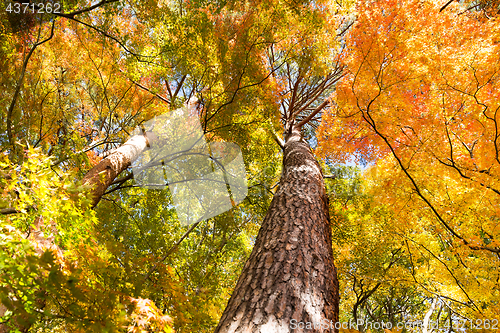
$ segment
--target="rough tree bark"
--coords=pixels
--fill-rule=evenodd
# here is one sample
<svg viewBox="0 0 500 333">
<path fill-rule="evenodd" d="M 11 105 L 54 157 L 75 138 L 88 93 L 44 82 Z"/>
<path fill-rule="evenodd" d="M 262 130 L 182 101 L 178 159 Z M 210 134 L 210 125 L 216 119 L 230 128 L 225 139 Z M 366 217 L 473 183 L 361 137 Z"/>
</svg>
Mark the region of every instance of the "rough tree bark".
<svg viewBox="0 0 500 333">
<path fill-rule="evenodd" d="M 338 319 L 338 281 L 333 259 L 328 201 L 321 169 L 308 144 L 302 139 L 299 128 L 295 127 L 285 139 L 283 163 L 283 171 L 279 185 L 260 229 L 252 252 L 244 268 L 215 332 L 220 333 L 250 332 L 254 333 L 295 332 L 336 332 L 334 327 Z M 300 322 L 313 324 L 313 329 L 304 330 L 297 327 Z"/>
</svg>

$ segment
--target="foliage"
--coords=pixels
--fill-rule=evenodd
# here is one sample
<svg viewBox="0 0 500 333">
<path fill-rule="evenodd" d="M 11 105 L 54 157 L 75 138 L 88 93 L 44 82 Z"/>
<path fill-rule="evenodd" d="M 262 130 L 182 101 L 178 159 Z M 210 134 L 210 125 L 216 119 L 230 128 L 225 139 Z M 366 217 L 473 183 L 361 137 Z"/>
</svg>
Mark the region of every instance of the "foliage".
<svg viewBox="0 0 500 333">
<path fill-rule="evenodd" d="M 10 160 L 4 167 L 9 177 L 2 181 L 2 209 L 16 210 L 16 214 L 2 215 L 8 237 L 2 257 L 6 265 L 2 303 L 11 307 L 5 318 L 14 327 L 27 320 L 33 329 L 43 331 L 73 330 L 91 331 L 122 330 L 126 325 L 130 331 L 174 329 L 179 332 L 212 331 L 220 316 L 247 256 L 261 219 L 271 198 L 271 190 L 260 191 L 266 186 L 271 187 L 279 175 L 279 151 L 269 134 L 269 126 L 279 131 L 275 87 L 269 78 L 279 64 L 262 61 L 271 45 L 284 54 L 280 62 L 301 55 L 302 34 L 311 40 L 324 20 L 308 2 L 292 5 L 285 2 L 140 1 L 136 2 L 104 1 L 96 5 L 64 2 L 64 14 L 21 15 L 28 26 L 12 27 L 7 12 L 2 11 L 1 59 L 2 73 L 1 111 L 0 148 Z M 95 211 L 88 208 L 77 181 L 107 153 L 124 142 L 135 127 L 146 120 L 183 104 L 195 94 L 200 102 L 200 120 L 209 141 L 233 141 L 242 148 L 249 173 L 251 195 L 239 208 L 201 224 L 176 248 L 171 247 L 187 230 L 177 223 L 168 191 L 147 191 L 136 187 L 129 173 L 111 187 Z M 41 245 L 55 244 L 54 253 L 40 256 L 40 246 L 23 239 L 26 233 L 39 227 L 49 241 Z M 31 280 L 20 285 L 13 284 L 8 277 L 20 274 Z M 15 293 L 29 297 L 25 302 L 9 303 Z M 22 243 L 27 252 L 14 255 L 13 249 Z M 291 26 L 295 29 L 292 38 L 288 34 Z M 25 155 L 26 146 L 35 147 Z M 305 12 L 307 20 L 300 20 Z"/>
<path fill-rule="evenodd" d="M 30 326 L 33 331 L 113 332 L 117 331 L 210 332 L 217 323 L 250 250 L 281 175 L 281 149 L 274 141 L 283 136 L 291 123 L 309 119 L 302 131 L 315 150 L 326 173 L 336 177 L 325 179 L 330 196 L 334 248 L 341 286 L 341 321 L 356 319 L 391 322 L 419 320 L 435 305 L 430 317 L 444 325 L 466 319 L 490 319 L 500 317 L 498 289 L 500 161 L 499 49 L 498 2 L 492 1 L 433 2 L 416 0 L 330 1 L 108 1 L 96 2 L 62 1 L 63 14 L 13 14 L 6 11 L 9 1 L 0 4 L 0 210 L 0 302 L 7 310 L 0 319 L 12 327 Z M 147 190 L 137 187 L 129 170 L 120 175 L 93 210 L 78 180 L 112 150 L 122 144 L 137 126 L 156 116 L 185 104 L 193 95 L 199 99 L 199 118 L 208 141 L 231 141 L 242 147 L 249 184 L 249 196 L 237 208 L 197 225 L 177 247 L 173 246 L 188 230 L 178 223 L 169 190 Z M 363 172 L 339 165 L 353 159 L 366 166 Z"/>
<path fill-rule="evenodd" d="M 372 166 L 366 172 L 367 193 L 374 198 L 368 213 L 372 225 L 384 222 L 384 229 L 392 236 L 388 244 L 377 234 L 371 236 L 381 240 L 386 251 L 393 251 L 393 241 L 404 255 L 406 268 L 398 274 L 412 290 L 418 289 L 421 297 L 426 297 L 428 309 L 434 298 L 438 298 L 442 311 L 449 311 L 450 322 L 459 318 L 485 319 L 498 318 L 498 218 L 499 214 L 498 101 L 497 20 L 486 20 L 454 3 L 443 11 L 434 1 L 374 1 L 358 3 L 356 23 L 346 37 L 346 52 L 343 58 L 348 73 L 337 86 L 334 97 L 336 104 L 329 114 L 325 115 L 318 134 L 320 143 L 317 151 L 320 155 L 339 162 L 355 157 L 370 161 Z"/>
<path fill-rule="evenodd" d="M 111 295 L 95 281 L 90 280 L 92 267 L 81 268 L 79 264 L 88 250 L 93 245 L 92 239 L 88 237 L 96 221 L 95 212 L 85 209 L 87 200 L 69 177 L 63 172 L 51 169 L 51 159 L 43 155 L 39 149 L 27 149 L 25 162 L 18 166 L 10 164 L 5 156 L 2 165 L 4 175 L 2 187 L 2 199 L 21 213 L 3 216 L 1 223 L 3 229 L 1 252 L 2 273 L 0 278 L 2 291 L 2 303 L 8 309 L 2 320 L 14 326 L 32 324 L 39 320 L 58 320 L 71 314 L 68 325 L 77 327 L 84 323 L 100 327 L 110 317 L 116 316 L 116 295 Z M 63 258 L 59 253 L 49 249 L 43 251 L 44 246 L 43 241 L 54 238 L 57 245 L 66 252 Z M 43 232 L 44 238 L 38 238 L 34 235 L 38 232 Z M 108 294 L 109 298 L 100 298 L 101 293 Z M 22 233 L 33 234 L 27 239 Z M 52 227 L 57 222 L 57 231 Z M 86 313 L 85 308 L 94 310 Z M 101 260 L 97 257 L 96 265 Z M 96 300 L 102 304 L 95 304 Z"/>
</svg>

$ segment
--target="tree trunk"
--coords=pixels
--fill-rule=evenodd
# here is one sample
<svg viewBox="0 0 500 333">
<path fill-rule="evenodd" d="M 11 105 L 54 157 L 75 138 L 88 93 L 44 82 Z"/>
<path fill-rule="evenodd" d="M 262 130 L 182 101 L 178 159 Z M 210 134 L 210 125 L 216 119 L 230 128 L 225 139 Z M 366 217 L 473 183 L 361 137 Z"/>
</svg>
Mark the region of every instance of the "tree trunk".
<svg viewBox="0 0 500 333">
<path fill-rule="evenodd" d="M 309 146 L 301 137 L 297 128 L 286 139 L 284 147 L 283 171 L 280 183 L 261 226 L 252 252 L 246 264 L 215 332 L 220 333 L 246 332 L 250 333 L 299 332 L 336 332 L 335 325 L 338 320 L 338 281 L 333 259 L 328 200 L 320 167 L 315 159 Z"/>
<path fill-rule="evenodd" d="M 148 147 L 158 138 L 151 132 L 148 132 L 143 135 L 136 135 L 132 137 L 96 165 L 86 174 L 82 180 L 82 184 L 91 186 L 92 207 L 95 207 L 100 200 L 102 196 L 118 175 L 123 171 Z"/>
</svg>

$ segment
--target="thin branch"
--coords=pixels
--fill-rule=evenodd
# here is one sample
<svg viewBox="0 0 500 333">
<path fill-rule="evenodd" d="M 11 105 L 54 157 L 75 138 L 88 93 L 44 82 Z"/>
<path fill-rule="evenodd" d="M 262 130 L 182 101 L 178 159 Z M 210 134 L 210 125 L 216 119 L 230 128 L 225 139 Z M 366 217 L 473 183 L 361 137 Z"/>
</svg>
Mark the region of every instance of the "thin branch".
<svg viewBox="0 0 500 333">
<path fill-rule="evenodd" d="M 404 240 L 405 244 L 408 251 L 411 268 L 410 271 L 413 279 L 415 283 L 431 294 L 432 294 L 440 298 L 448 299 L 449 300 L 453 302 L 457 303 L 466 307 L 472 308 L 469 304 L 456 300 L 447 296 L 442 295 L 429 289 L 424 285 L 421 282 L 417 281 L 415 274 L 416 274 L 415 270 L 415 266 L 413 262 L 413 257 L 407 239 Z"/>
<path fill-rule="evenodd" d="M 315 87 L 307 92 L 301 99 L 298 104 L 302 106 L 294 112 L 293 117 L 295 118 L 304 111 L 315 101 L 328 89 L 346 75 L 346 73 L 341 74 L 343 69 L 342 67 L 337 67 L 334 72 L 329 74 Z"/>
<path fill-rule="evenodd" d="M 476 308 L 479 313 L 483 313 L 481 311 L 467 293 L 460 282 L 447 265 L 442 260 L 426 247 L 423 245 L 419 243 L 408 237 L 404 237 L 407 239 L 421 247 L 425 250 L 433 257 L 437 260 L 443 265 L 453 278 L 458 286 L 462 291 L 468 299 L 472 305 Z"/>
<path fill-rule="evenodd" d="M 350 24 L 339 33 L 338 32 L 337 36 L 340 37 L 346 33 L 349 29 L 356 21 L 357 20 L 353 20 Z"/>
<path fill-rule="evenodd" d="M 170 105 L 173 100 L 177 94 L 178 90 L 177 89 L 175 93 L 172 97 L 170 101 L 166 98 L 152 91 L 148 88 L 135 81 L 128 77 L 127 77 L 131 82 L 140 88 L 148 92 L 156 97 L 162 101 Z M 168 85 L 167 83 L 167 87 L 168 89 Z M 180 87 L 179 85 L 178 89 Z M 169 90 L 170 92 L 170 89 Z"/>
<path fill-rule="evenodd" d="M 142 58 L 155 58 L 156 56 L 143 55 L 139 54 L 136 53 L 132 51 L 121 41 L 117 38 L 98 28 L 90 24 L 89 24 L 77 19 L 73 16 L 67 15 L 69 14 L 57 13 L 53 13 L 54 15 L 70 19 L 87 27 L 94 30 L 104 36 L 116 42 L 122 48 L 127 52 L 132 55 L 140 62 L 145 62 Z"/>
<path fill-rule="evenodd" d="M 449 0 L 444 6 L 443 5 L 439 11 L 440 12 L 441 12 L 447 8 L 453 1 L 456 1 L 454 0 Z"/>
<path fill-rule="evenodd" d="M 271 134 L 274 140 L 281 148 L 282 149 L 284 149 L 284 141 L 278 136 L 273 127 L 273 125 L 270 120 L 270 124 L 269 131 Z"/>
<path fill-rule="evenodd" d="M 407 167 L 404 166 L 402 160 L 396 153 L 395 149 L 390 143 L 387 137 L 382 134 L 376 125 L 374 120 L 371 115 L 371 106 L 380 95 L 382 91 L 382 88 L 379 84 L 379 90 L 377 94 L 368 104 L 364 111 L 358 103 L 359 110 L 363 112 L 362 117 L 370 126 L 376 134 L 383 140 L 390 150 L 393 156 L 396 160 L 401 169 L 410 181 L 414 189 L 418 195 L 426 204 L 431 210 L 440 222 L 452 235 L 461 240 L 463 244 L 474 250 L 484 250 L 499 254 L 500 252 L 500 248 L 496 247 L 481 246 L 473 245 L 463 237 L 456 232 L 441 215 L 428 199 L 423 193 L 413 177 L 409 172 Z"/>
<path fill-rule="evenodd" d="M 328 99 L 325 99 L 312 113 L 297 124 L 295 125 L 299 128 L 300 128 L 311 120 L 313 117 L 327 106 L 329 102 Z"/>
<path fill-rule="evenodd" d="M 176 89 L 174 93 L 171 97 L 171 103 L 173 104 L 176 97 L 177 97 L 178 93 L 183 85 L 184 82 L 187 76 L 188 75 L 183 75 L 183 76 L 178 84 Z"/>
</svg>

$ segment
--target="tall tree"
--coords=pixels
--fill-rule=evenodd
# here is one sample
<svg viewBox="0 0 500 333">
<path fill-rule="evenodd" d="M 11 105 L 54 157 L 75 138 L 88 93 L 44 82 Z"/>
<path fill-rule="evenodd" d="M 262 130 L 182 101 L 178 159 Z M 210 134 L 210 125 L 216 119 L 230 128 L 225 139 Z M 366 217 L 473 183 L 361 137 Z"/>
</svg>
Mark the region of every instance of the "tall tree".
<svg viewBox="0 0 500 333">
<path fill-rule="evenodd" d="M 283 172 L 278 187 L 257 236 L 253 250 L 244 268 L 226 309 L 215 332 L 287 332 L 294 323 L 306 322 L 314 323 L 314 331 L 324 331 L 318 324 L 326 324 L 333 329 L 338 320 L 338 286 L 337 275 L 333 260 L 331 230 L 328 201 L 321 167 L 315 159 L 311 149 L 301 133 L 302 128 L 327 105 L 328 100 L 322 101 L 310 114 L 300 121 L 296 121 L 296 116 L 301 115 L 300 110 L 317 101 L 317 96 L 323 95 L 340 77 L 340 70 L 329 75 L 306 93 L 301 94 L 300 75 L 295 83 L 288 106 L 284 111 L 285 137 L 283 144 Z"/>
<path fill-rule="evenodd" d="M 304 135 L 309 131 L 314 131 L 323 110 L 330 105 L 329 95 L 342 75 L 342 69 L 335 60 L 331 58 L 333 46 L 337 37 L 336 29 L 321 28 L 311 32 L 310 21 L 320 25 L 333 21 L 340 8 L 330 4 L 325 4 L 326 10 L 317 13 L 307 4 L 300 8 L 304 18 L 298 24 L 298 31 L 301 35 L 298 45 L 308 45 L 273 73 L 273 80 L 278 87 L 279 94 L 277 102 L 280 106 L 280 118 L 284 140 L 275 135 L 275 140 L 283 150 L 282 174 L 277 188 L 256 239 L 251 255 L 245 265 L 215 332 L 285 332 L 295 328 L 294 324 L 308 322 L 307 327 L 313 331 L 336 331 L 335 324 L 338 320 L 338 283 L 333 258 L 329 206 L 322 172 Z M 283 52 L 281 45 L 273 45 L 268 51 L 269 64 L 277 62 Z M 320 44 L 318 36 L 322 36 Z"/>
</svg>

